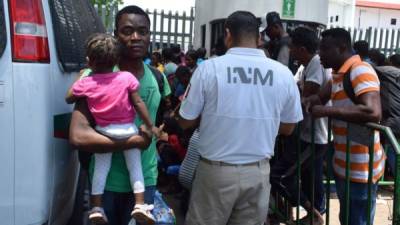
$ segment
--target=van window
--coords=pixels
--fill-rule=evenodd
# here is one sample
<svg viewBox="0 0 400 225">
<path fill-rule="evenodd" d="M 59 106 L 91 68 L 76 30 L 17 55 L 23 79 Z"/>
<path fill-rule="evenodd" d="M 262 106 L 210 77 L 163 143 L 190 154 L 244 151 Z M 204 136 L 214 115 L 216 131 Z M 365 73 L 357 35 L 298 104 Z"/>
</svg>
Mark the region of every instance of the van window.
<svg viewBox="0 0 400 225">
<path fill-rule="evenodd" d="M 92 34 L 98 32 L 105 32 L 105 28 L 97 14 L 94 8 L 88 0 L 49 0 L 49 2 L 52 18 L 57 52 L 60 63 L 65 72 L 71 72 L 78 71 L 84 67 L 86 63 L 85 51 L 84 47 L 86 39 Z"/>
<path fill-rule="evenodd" d="M 0 0 L 0 58 L 3 54 L 6 46 L 7 37 L 6 28 L 5 22 L 4 13 L 3 1 L 1 0 Z"/>
</svg>

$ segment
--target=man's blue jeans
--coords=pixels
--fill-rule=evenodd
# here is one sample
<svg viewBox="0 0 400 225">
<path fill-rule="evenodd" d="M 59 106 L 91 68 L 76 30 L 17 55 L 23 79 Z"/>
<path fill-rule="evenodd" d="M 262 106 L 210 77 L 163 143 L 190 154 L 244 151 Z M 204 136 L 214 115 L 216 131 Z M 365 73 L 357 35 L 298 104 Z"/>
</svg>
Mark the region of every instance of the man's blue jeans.
<svg viewBox="0 0 400 225">
<path fill-rule="evenodd" d="M 371 209 L 370 213 L 367 213 L 368 201 L 368 183 L 360 183 L 350 182 L 349 205 L 349 210 L 348 215 L 349 221 L 348 225 L 366 225 L 368 216 L 370 216 L 371 220 L 371 224 L 373 224 L 374 217 L 375 211 L 376 199 L 378 184 L 372 184 L 371 205 Z M 335 179 L 336 185 L 336 189 L 340 204 L 340 210 L 339 217 L 341 224 L 345 224 L 345 203 L 346 205 L 345 196 L 345 179 L 340 178 L 336 176 Z"/>
<path fill-rule="evenodd" d="M 394 173 L 395 175 L 396 169 L 396 154 L 394 148 L 390 145 L 385 146 L 387 147 L 387 153 L 386 151 L 387 159 L 387 164 L 388 164 L 390 169 L 393 175 Z"/>
<path fill-rule="evenodd" d="M 127 225 L 131 219 L 131 212 L 133 209 L 135 202 L 134 194 L 132 192 L 126 193 L 121 193 L 115 192 L 105 191 L 102 197 L 104 210 L 108 219 L 108 225 Z M 154 204 L 154 198 L 156 187 L 154 186 L 145 186 L 145 203 L 150 204 Z"/>
</svg>

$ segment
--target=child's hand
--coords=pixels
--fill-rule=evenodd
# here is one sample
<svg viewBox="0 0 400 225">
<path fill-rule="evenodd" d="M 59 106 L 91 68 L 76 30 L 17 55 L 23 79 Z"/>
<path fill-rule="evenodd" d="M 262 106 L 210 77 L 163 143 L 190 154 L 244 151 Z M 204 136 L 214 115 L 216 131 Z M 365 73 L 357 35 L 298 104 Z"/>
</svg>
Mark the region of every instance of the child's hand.
<svg viewBox="0 0 400 225">
<path fill-rule="evenodd" d="M 162 128 L 164 127 L 160 126 L 160 128 L 159 128 L 155 126 L 154 125 L 151 129 L 152 134 L 156 136 L 156 139 L 159 139 L 161 134 Z"/>
<path fill-rule="evenodd" d="M 161 141 L 169 142 L 168 141 L 168 134 L 165 132 L 161 132 L 159 139 Z"/>
<path fill-rule="evenodd" d="M 152 135 L 153 135 L 151 130 L 147 129 L 144 125 L 141 125 L 139 128 L 139 134 L 144 137 L 151 140 L 152 139 Z"/>
</svg>

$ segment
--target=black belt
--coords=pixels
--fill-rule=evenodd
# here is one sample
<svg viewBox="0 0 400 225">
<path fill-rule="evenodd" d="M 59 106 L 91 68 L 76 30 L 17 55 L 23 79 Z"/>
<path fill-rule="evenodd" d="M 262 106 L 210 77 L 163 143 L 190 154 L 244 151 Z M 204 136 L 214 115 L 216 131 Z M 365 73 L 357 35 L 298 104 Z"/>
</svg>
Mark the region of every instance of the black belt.
<svg viewBox="0 0 400 225">
<path fill-rule="evenodd" d="M 202 161 L 210 165 L 225 166 L 253 166 L 257 165 L 260 166 L 264 163 L 268 162 L 268 160 L 267 158 L 259 161 L 249 163 L 239 164 L 228 163 L 220 161 L 215 161 L 211 160 L 201 157 L 200 156 L 201 161 Z"/>
</svg>

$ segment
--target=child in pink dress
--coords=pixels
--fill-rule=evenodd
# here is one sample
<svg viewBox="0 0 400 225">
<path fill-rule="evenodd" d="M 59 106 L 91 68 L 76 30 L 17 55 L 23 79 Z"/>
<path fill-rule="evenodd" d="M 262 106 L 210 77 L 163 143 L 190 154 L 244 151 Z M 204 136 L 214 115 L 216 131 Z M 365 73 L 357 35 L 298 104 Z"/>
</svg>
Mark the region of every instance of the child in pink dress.
<svg viewBox="0 0 400 225">
<path fill-rule="evenodd" d="M 128 72 L 113 72 L 113 67 L 118 63 L 119 55 L 119 45 L 117 40 L 112 36 L 105 34 L 95 34 L 89 38 L 86 45 L 86 49 L 88 60 L 88 65 L 92 71 L 92 75 L 82 78 L 74 83 L 66 99 L 69 103 L 74 102 L 79 98 L 86 98 L 89 109 L 96 122 L 96 130 L 101 133 L 112 138 L 121 139 L 129 138 L 130 136 L 138 134 L 138 129 L 134 123 L 135 117 L 137 112 L 144 122 L 148 130 L 152 130 L 153 126 L 147 108 L 138 93 L 139 87 L 139 82 L 134 75 Z M 154 224 L 155 220 L 150 211 L 152 207 L 144 203 L 144 193 L 145 189 L 141 163 L 141 151 L 138 149 L 131 149 L 123 152 L 128 170 L 130 175 L 130 181 L 135 197 L 135 205 L 131 215 L 138 222 L 145 224 Z M 96 224 L 104 224 L 108 222 L 102 206 L 101 200 L 106 182 L 107 176 L 111 166 L 112 153 L 102 153 L 100 154 L 94 154 L 95 163 L 92 184 L 91 199 L 91 203 L 93 207 L 89 215 L 89 219 Z"/>
</svg>

